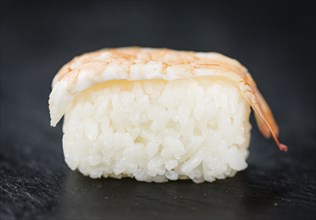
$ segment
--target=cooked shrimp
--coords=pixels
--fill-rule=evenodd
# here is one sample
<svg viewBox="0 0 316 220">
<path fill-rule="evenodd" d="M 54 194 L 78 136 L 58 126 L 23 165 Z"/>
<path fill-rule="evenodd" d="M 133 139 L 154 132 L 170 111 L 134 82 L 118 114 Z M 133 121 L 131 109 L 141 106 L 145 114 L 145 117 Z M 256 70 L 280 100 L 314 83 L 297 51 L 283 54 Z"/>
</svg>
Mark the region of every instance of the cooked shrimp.
<svg viewBox="0 0 316 220">
<path fill-rule="evenodd" d="M 171 80 L 189 78 L 202 76 L 213 77 L 219 77 L 232 82 L 239 88 L 242 95 L 255 112 L 255 116 L 259 129 L 264 137 L 268 138 L 272 135 L 279 149 L 283 151 L 287 151 L 287 146 L 279 142 L 278 135 L 279 133 L 277 124 L 268 105 L 258 89 L 253 79 L 245 67 L 241 65 L 238 61 L 217 53 L 200 53 L 185 51 L 178 51 L 167 49 L 154 49 L 150 48 L 128 47 L 130 48 L 107 49 L 85 54 L 72 60 L 61 69 L 55 77 L 53 83 L 53 89 L 50 95 L 49 105 L 51 116 L 51 125 L 54 127 L 63 116 L 75 96 L 96 84 L 118 79 L 123 80 Z M 147 72 L 153 74 L 149 77 Z M 133 75 L 133 71 L 139 74 Z"/>
</svg>

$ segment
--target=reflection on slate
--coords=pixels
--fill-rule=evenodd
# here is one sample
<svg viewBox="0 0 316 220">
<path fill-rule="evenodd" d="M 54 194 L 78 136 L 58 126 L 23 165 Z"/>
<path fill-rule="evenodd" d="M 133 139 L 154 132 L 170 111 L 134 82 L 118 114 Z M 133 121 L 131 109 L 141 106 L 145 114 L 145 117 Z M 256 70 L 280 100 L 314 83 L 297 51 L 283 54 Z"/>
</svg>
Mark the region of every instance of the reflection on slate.
<svg viewBox="0 0 316 220">
<path fill-rule="evenodd" d="M 96 218 L 107 213 L 107 217 L 112 218 L 116 217 L 118 213 L 112 211 L 121 208 L 120 214 L 124 216 L 132 214 L 138 218 L 142 217 L 147 218 L 152 216 L 158 218 L 162 215 L 167 218 L 177 217 L 182 218 L 183 216 L 193 218 L 197 216 L 206 218 L 211 214 L 215 216 L 220 216 L 224 218 L 235 218 L 237 215 L 243 217 L 250 210 L 261 210 L 262 214 L 275 206 L 271 201 L 277 201 L 285 192 L 281 185 L 270 189 L 268 192 L 261 192 L 246 183 L 250 181 L 245 174 L 238 175 L 235 180 L 219 181 L 213 184 L 208 183 L 199 185 L 194 184 L 190 181 L 172 182 L 165 184 L 154 184 L 140 183 L 130 179 L 122 181 L 109 179 L 94 181 L 75 172 L 70 174 L 67 179 L 61 202 L 57 208 L 57 215 L 53 214 L 54 217 L 65 217 L 70 219 L 79 216 L 83 218 Z M 261 195 L 268 198 L 259 203 L 255 198 Z M 229 195 L 230 201 L 226 200 Z"/>
<path fill-rule="evenodd" d="M 1 1 L 1 131 L 0 168 L 0 219 L 168 219 L 212 218 L 217 219 L 312 219 L 316 214 L 316 173 L 315 158 L 316 154 L 315 119 L 316 82 L 315 75 L 315 11 L 311 4 L 303 3 L 297 4 L 282 2 L 267 3 L 199 2 L 150 2 L 80 2 L 75 4 L 58 1 L 50 3 Z M 133 45 L 203 51 L 216 51 L 240 60 L 249 69 L 276 116 L 281 132 L 281 140 L 289 146 L 289 153 L 279 152 L 272 139 L 266 140 L 260 135 L 252 117 L 253 130 L 247 169 L 230 178 L 212 183 L 195 184 L 190 181 L 180 181 L 163 184 L 150 184 L 128 179 L 121 180 L 109 179 L 93 180 L 69 169 L 64 162 L 62 148 L 62 122 L 55 128 L 50 128 L 47 103 L 52 78 L 58 69 L 72 57 L 81 53 L 107 47 L 128 46 Z"/>
</svg>

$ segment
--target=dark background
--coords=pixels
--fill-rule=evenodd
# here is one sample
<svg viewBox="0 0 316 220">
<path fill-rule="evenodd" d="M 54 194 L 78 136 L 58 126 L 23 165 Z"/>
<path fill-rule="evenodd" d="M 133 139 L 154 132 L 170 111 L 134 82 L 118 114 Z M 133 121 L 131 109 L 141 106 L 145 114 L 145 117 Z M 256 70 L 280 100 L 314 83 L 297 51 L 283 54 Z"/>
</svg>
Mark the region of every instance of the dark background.
<svg viewBox="0 0 316 220">
<path fill-rule="evenodd" d="M 212 218 L 217 219 L 313 219 L 316 215 L 316 192 L 315 83 L 316 38 L 315 29 L 315 8 L 313 4 L 300 1 L 296 3 L 280 2 L 161 2 L 105 2 L 99 1 L 61 2 L 1 1 L 1 94 L 0 215 L 1 220 L 10 219 L 117 219 L 125 218 L 160 219 Z M 272 140 L 265 140 L 259 133 L 255 123 L 253 127 L 248 169 L 239 173 L 234 177 L 212 183 L 195 184 L 190 181 L 180 181 L 163 184 L 148 184 L 129 179 L 120 180 L 106 179 L 93 180 L 72 171 L 65 165 L 63 157 L 61 123 L 55 128 L 50 128 L 47 102 L 52 78 L 61 66 L 76 55 L 105 47 L 129 46 L 166 47 L 175 49 L 219 52 L 237 59 L 247 66 L 270 105 L 280 126 L 281 140 L 290 147 L 287 154 L 278 150 Z"/>
</svg>

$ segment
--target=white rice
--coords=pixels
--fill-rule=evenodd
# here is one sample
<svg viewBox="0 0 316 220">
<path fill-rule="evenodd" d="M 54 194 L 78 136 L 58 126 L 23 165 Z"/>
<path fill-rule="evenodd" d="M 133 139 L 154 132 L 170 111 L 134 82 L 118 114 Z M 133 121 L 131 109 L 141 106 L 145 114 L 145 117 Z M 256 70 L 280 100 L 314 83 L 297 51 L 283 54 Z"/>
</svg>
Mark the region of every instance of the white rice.
<svg viewBox="0 0 316 220">
<path fill-rule="evenodd" d="M 65 114 L 63 144 L 66 162 L 72 170 L 76 169 L 92 178 L 107 177 L 119 178 L 124 177 L 133 177 L 140 181 L 155 182 L 190 178 L 195 182 L 212 181 L 234 175 L 238 171 L 246 169 L 251 126 L 249 122 L 250 107 L 242 97 L 238 89 L 228 82 L 206 78 L 169 81 L 159 81 L 155 80 L 130 82 L 122 81 L 106 83 L 92 88 L 78 95 Z"/>
</svg>

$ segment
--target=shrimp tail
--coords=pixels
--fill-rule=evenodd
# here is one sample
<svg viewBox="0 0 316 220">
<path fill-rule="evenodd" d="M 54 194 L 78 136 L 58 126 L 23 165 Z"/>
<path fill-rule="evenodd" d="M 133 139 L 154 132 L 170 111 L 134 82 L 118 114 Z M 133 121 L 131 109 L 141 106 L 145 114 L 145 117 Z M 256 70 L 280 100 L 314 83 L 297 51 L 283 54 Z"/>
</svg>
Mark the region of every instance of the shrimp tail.
<svg viewBox="0 0 316 220">
<path fill-rule="evenodd" d="M 240 82 L 240 88 L 243 96 L 247 101 L 250 105 L 254 111 L 256 120 L 260 131 L 265 138 L 273 137 L 275 142 L 280 150 L 286 152 L 289 148 L 278 140 L 279 130 L 277 124 L 269 107 L 267 103 L 257 88 L 255 83 L 251 76 L 247 73 L 244 80 Z"/>
</svg>

